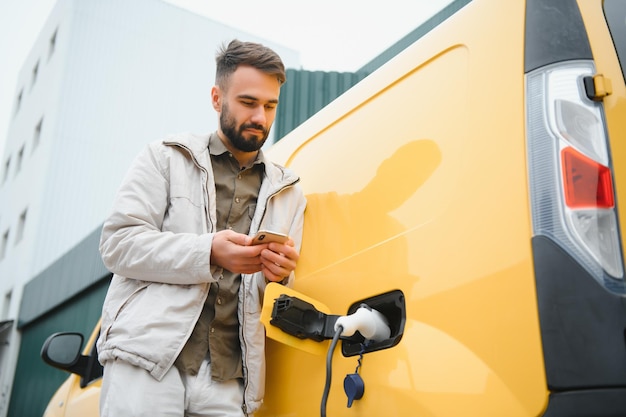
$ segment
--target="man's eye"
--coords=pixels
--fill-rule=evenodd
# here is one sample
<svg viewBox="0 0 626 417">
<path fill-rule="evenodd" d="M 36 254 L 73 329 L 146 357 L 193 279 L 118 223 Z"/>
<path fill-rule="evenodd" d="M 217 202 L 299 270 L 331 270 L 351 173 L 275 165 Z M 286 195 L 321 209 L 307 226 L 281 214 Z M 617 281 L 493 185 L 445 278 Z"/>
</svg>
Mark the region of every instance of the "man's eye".
<svg viewBox="0 0 626 417">
<path fill-rule="evenodd" d="M 242 101 L 242 104 L 245 106 L 250 107 L 254 106 L 255 103 L 252 101 Z"/>
</svg>

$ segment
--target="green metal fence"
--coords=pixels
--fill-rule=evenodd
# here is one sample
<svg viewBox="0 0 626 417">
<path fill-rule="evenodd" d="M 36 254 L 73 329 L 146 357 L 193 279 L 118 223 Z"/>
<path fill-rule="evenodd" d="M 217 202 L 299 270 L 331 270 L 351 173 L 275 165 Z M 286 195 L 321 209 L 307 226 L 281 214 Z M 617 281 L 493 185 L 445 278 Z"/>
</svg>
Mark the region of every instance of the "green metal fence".
<svg viewBox="0 0 626 417">
<path fill-rule="evenodd" d="M 22 328 L 22 336 L 19 355 L 8 412 L 8 417 L 41 417 L 49 400 L 69 374 L 45 364 L 40 357 L 40 350 L 46 338 L 53 333 L 64 331 L 74 331 L 83 333 L 88 338 L 100 316 L 102 305 L 110 280 L 106 277 L 97 283 L 40 318 Z"/>
</svg>

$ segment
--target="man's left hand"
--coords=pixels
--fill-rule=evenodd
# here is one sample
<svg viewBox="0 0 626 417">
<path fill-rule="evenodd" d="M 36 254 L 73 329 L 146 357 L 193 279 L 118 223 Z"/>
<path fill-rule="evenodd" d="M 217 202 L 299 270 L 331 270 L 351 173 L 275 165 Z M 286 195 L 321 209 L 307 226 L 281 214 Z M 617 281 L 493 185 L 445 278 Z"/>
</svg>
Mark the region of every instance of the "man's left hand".
<svg viewBox="0 0 626 417">
<path fill-rule="evenodd" d="M 261 263 L 261 269 L 265 276 L 269 281 L 278 282 L 282 281 L 291 274 L 291 272 L 295 270 L 299 255 L 294 246 L 294 240 L 290 239 L 284 244 L 276 243 L 274 242 L 267 244 L 267 248 L 262 250 L 260 255 Z"/>
</svg>

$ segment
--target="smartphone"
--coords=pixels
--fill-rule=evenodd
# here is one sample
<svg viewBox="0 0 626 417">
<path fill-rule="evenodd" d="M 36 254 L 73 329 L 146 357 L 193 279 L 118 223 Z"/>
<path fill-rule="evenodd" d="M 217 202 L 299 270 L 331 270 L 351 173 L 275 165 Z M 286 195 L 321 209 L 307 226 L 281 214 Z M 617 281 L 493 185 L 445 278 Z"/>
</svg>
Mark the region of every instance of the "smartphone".
<svg viewBox="0 0 626 417">
<path fill-rule="evenodd" d="M 275 242 L 283 244 L 290 238 L 286 235 L 281 233 L 264 230 L 260 230 L 253 238 L 252 245 L 256 245 L 257 244 Z"/>
</svg>

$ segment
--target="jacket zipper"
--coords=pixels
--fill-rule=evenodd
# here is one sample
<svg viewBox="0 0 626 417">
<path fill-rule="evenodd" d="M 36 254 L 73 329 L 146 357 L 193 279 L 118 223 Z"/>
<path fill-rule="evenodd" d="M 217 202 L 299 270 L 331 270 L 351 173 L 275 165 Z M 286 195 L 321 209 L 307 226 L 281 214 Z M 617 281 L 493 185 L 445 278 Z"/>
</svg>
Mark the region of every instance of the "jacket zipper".
<svg viewBox="0 0 626 417">
<path fill-rule="evenodd" d="M 301 179 L 297 178 L 292 182 L 284 185 L 269 195 L 266 200 L 260 220 L 258 223 L 259 228 L 262 223 L 270 201 L 277 195 L 286 189 L 294 186 Z M 246 355 L 243 359 L 243 364 L 247 375 L 249 373 L 248 358 L 248 351 L 247 340 L 244 329 L 245 324 L 242 322 L 240 327 L 241 336 L 240 334 L 241 343 L 245 346 Z M 243 293 L 242 298 L 242 320 L 245 321 L 245 314 L 247 299 L 246 301 L 247 282 L 242 278 Z M 244 379 L 244 388 L 243 399 L 244 403 L 242 407 L 243 411 L 247 416 L 247 397 L 249 376 L 246 375 Z M 254 274 L 245 274 L 250 276 L 250 283 L 256 274 L 262 274 L 262 271 Z"/>
</svg>

